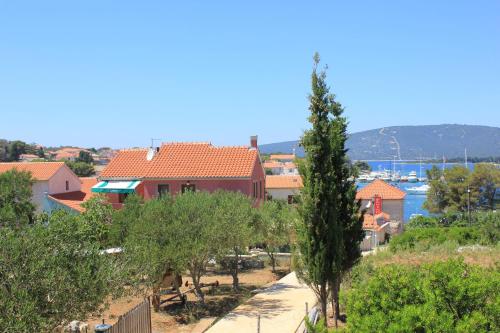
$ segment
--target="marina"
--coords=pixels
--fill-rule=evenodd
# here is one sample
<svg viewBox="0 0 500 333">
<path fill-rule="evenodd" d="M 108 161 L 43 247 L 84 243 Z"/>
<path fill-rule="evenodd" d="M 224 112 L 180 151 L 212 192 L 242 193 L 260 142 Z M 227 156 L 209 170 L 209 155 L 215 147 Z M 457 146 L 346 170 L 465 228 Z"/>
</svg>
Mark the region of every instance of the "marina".
<svg viewBox="0 0 500 333">
<path fill-rule="evenodd" d="M 432 163 L 410 162 L 406 162 L 387 160 L 385 161 L 367 161 L 373 171 L 368 173 L 364 173 L 359 176 L 357 180 L 358 188 L 362 188 L 376 179 L 381 179 L 406 192 L 407 194 L 404 205 L 404 222 L 407 223 L 411 217 L 421 215 L 428 216 L 429 212 L 423 208 L 429 186 L 427 183 L 426 172 L 435 166 L 441 169 L 450 168 L 457 165 L 464 165 L 464 163 Z M 474 164 L 469 162 L 467 166 L 471 171 L 474 166 Z"/>
</svg>

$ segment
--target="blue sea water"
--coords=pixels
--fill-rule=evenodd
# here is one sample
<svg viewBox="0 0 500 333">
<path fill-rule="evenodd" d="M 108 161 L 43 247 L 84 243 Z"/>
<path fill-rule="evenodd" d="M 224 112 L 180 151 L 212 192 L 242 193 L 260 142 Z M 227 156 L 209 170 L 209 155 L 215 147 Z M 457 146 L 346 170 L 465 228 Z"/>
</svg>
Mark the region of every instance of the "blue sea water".
<svg viewBox="0 0 500 333">
<path fill-rule="evenodd" d="M 426 199 L 426 195 L 419 194 L 419 195 L 407 193 L 404 204 L 404 221 L 407 222 L 412 214 L 421 214 L 425 216 L 429 216 L 429 212 L 422 207 Z M 434 164 L 440 169 L 444 165 L 440 163 L 432 164 L 434 163 L 422 163 L 421 165 L 418 163 L 396 162 L 394 166 L 395 170 L 401 174 L 399 175 L 407 175 L 412 171 L 417 172 L 417 177 L 426 177 L 425 171 L 431 169 Z M 393 170 L 393 161 L 370 161 L 369 164 L 373 171 Z M 400 182 L 390 184 L 407 192 L 406 189 L 410 187 L 420 186 L 424 184 L 420 182 L 415 183 Z M 456 165 L 465 165 L 462 163 L 445 163 L 444 168 L 450 168 Z M 361 188 L 367 185 L 366 183 L 359 183 L 357 188 Z M 474 166 L 473 163 L 468 163 L 468 168 L 472 170 Z"/>
</svg>

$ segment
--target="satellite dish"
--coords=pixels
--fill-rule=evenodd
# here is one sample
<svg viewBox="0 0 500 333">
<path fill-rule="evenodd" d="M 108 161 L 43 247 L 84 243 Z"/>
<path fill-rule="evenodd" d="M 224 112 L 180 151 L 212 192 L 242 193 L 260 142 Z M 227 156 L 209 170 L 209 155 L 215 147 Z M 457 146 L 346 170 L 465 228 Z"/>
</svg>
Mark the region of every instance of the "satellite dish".
<svg viewBox="0 0 500 333">
<path fill-rule="evenodd" d="M 147 153 L 146 157 L 147 161 L 151 161 L 153 158 L 155 154 L 155 150 L 154 148 L 150 148 Z"/>
</svg>

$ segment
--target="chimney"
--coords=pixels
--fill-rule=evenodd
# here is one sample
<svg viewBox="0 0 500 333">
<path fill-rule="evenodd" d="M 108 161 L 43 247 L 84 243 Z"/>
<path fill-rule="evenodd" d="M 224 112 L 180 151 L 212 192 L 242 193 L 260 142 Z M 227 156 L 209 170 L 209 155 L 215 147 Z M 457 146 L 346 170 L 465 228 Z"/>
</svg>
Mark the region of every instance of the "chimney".
<svg viewBox="0 0 500 333">
<path fill-rule="evenodd" d="M 250 139 L 250 146 L 254 148 L 258 148 L 257 141 L 257 137 L 258 139 L 257 135 L 253 135 L 255 136 L 251 136 Z"/>
</svg>

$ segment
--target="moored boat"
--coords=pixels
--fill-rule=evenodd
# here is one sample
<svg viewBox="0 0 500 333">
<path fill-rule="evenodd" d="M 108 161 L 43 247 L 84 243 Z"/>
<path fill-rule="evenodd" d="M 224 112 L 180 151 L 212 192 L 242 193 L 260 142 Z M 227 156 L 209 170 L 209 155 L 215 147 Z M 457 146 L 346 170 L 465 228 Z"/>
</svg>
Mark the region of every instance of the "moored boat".
<svg viewBox="0 0 500 333">
<path fill-rule="evenodd" d="M 430 187 L 429 185 L 425 184 L 424 185 L 412 187 L 407 188 L 406 191 L 406 192 L 410 194 L 421 195 L 425 195 L 428 191 Z"/>
</svg>

